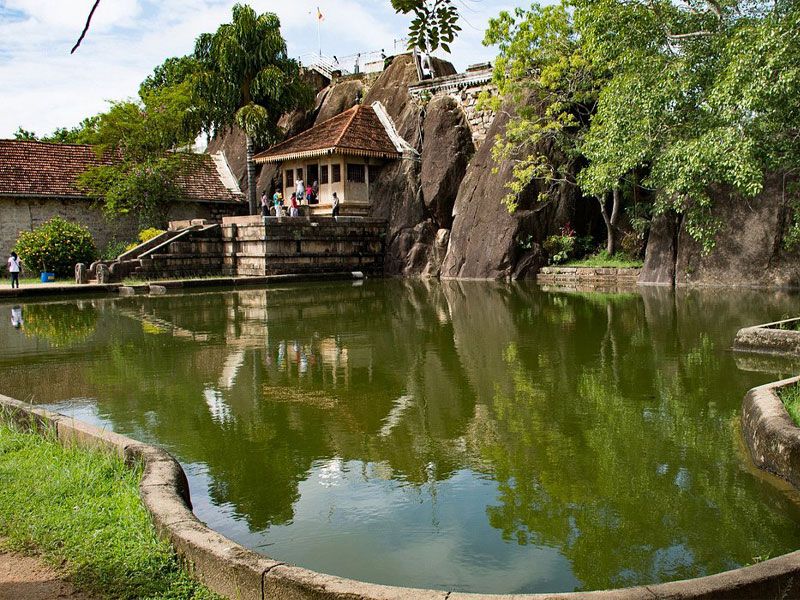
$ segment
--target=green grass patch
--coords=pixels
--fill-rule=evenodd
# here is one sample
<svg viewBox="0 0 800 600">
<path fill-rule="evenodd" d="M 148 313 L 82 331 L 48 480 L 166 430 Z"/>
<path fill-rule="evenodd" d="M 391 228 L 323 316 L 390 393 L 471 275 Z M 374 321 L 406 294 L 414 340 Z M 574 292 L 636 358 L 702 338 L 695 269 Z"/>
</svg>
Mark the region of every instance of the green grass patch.
<svg viewBox="0 0 800 600">
<path fill-rule="evenodd" d="M 38 554 L 47 562 L 62 569 L 79 588 L 105 597 L 125 599 L 215 599 L 219 597 L 192 579 L 181 568 L 177 558 L 168 543 L 159 540 L 138 495 L 141 469 L 130 469 L 117 457 L 105 453 L 63 447 L 50 437 L 21 432 L 0 423 L 0 532 L 13 550 Z"/>
<path fill-rule="evenodd" d="M 588 257 L 578 260 L 572 260 L 561 266 L 578 267 L 603 268 L 641 268 L 643 264 L 642 260 L 632 259 L 625 254 L 619 253 L 609 256 L 606 251 L 602 251 Z"/>
<path fill-rule="evenodd" d="M 778 395 L 795 424 L 796 425 L 800 426 L 800 385 L 796 384 L 778 388 Z"/>
</svg>

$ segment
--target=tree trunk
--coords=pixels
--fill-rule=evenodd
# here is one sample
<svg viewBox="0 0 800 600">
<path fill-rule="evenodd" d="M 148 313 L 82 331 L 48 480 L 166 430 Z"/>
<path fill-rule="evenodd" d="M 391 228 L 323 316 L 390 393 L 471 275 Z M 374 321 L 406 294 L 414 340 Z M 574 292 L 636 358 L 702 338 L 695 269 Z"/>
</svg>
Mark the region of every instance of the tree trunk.
<svg viewBox="0 0 800 600">
<path fill-rule="evenodd" d="M 609 216 L 606 206 L 606 197 L 598 197 L 602 215 L 607 231 L 607 242 L 606 251 L 610 257 L 616 252 L 616 230 L 619 217 L 619 213 L 621 201 L 621 194 L 618 186 L 614 186 L 612 193 L 612 209 Z"/>
<path fill-rule="evenodd" d="M 256 167 L 254 161 L 254 141 L 248 134 L 246 137 L 246 153 L 247 175 L 248 197 L 250 215 L 255 215 L 259 213 L 257 200 L 256 179 Z"/>
</svg>

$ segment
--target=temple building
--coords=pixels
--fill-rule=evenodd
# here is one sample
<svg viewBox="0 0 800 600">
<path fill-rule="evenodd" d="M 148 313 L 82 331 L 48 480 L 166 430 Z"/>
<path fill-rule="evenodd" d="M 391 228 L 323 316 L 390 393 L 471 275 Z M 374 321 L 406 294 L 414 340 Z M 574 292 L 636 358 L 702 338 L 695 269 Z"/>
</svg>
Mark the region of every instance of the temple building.
<svg viewBox="0 0 800 600">
<path fill-rule="evenodd" d="M 345 215 L 367 215 L 371 204 L 370 187 L 381 166 L 388 161 L 401 159 L 403 154 L 415 152 L 396 132 L 393 124 L 380 103 L 369 106 L 358 105 L 301 133 L 282 142 L 255 156 L 255 163 L 280 163 L 280 183 L 287 203 L 299 178 L 307 185 L 319 182 L 318 203 L 310 205 L 311 214 L 329 214 L 333 192 L 339 197 L 341 213 Z"/>
</svg>

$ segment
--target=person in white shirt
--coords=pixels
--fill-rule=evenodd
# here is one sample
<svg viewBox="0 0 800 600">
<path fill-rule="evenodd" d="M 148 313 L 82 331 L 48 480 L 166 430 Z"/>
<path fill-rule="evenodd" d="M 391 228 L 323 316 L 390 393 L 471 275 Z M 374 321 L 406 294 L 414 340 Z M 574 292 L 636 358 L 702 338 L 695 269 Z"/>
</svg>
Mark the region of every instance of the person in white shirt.
<svg viewBox="0 0 800 600">
<path fill-rule="evenodd" d="M 19 276 L 21 269 L 21 262 L 16 252 L 12 252 L 7 262 L 8 270 L 10 274 L 11 280 L 11 284 L 12 288 L 19 288 Z"/>
<path fill-rule="evenodd" d="M 305 195 L 305 186 L 304 182 L 302 178 L 298 178 L 295 185 L 298 204 L 302 204 L 302 200 Z"/>
</svg>

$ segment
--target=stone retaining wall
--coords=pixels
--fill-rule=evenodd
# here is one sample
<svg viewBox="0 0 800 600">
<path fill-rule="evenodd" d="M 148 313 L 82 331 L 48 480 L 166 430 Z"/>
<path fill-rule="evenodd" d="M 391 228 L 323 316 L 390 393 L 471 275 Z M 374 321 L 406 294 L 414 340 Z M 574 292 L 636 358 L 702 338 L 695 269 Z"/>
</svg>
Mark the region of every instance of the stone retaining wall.
<svg viewBox="0 0 800 600">
<path fill-rule="evenodd" d="M 537 283 L 571 286 L 578 284 L 584 285 L 590 284 L 619 287 L 631 287 L 636 285 L 641 269 L 637 268 L 604 268 L 582 267 L 564 267 L 554 266 L 541 268 L 536 279 Z"/>
<path fill-rule="evenodd" d="M 800 327 L 800 318 L 794 318 L 775 322 L 743 328 L 738 331 L 735 337 L 732 349 L 735 351 L 793 356 L 800 356 L 800 330 L 794 330 L 795 325 Z"/>
<path fill-rule="evenodd" d="M 194 576 L 215 592 L 235 600 L 413 600 L 477 600 L 482 597 L 500 600 L 580 600 L 723 599 L 794 598 L 800 596 L 800 551 L 785 555 L 752 566 L 702 578 L 618 590 L 556 594 L 516 595 L 481 595 L 377 585 L 321 574 L 284 563 L 242 547 L 209 528 L 193 515 L 186 476 L 179 463 L 165 450 L 87 424 L 67 416 L 36 408 L 5 396 L 0 396 L 0 418 L 11 420 L 23 428 L 40 433 L 55 431 L 59 442 L 116 453 L 129 464 L 140 463 L 145 467 L 139 489 L 142 502 L 150 514 L 159 537 L 169 540 L 177 553 Z M 767 409 L 748 409 L 747 431 L 758 431 L 764 416 L 775 418 Z M 764 394 L 752 392 L 747 395 L 760 401 Z M 764 449 L 763 453 L 768 461 L 770 453 Z"/>
</svg>

